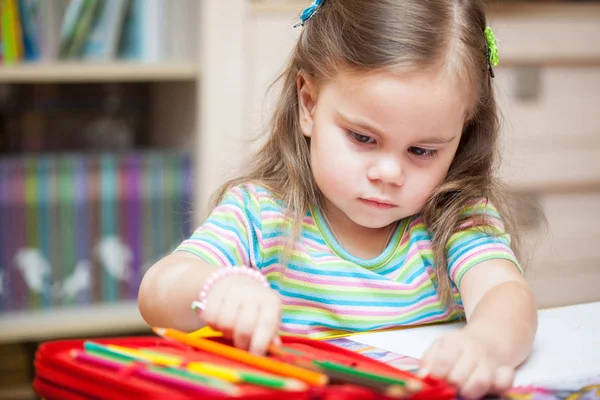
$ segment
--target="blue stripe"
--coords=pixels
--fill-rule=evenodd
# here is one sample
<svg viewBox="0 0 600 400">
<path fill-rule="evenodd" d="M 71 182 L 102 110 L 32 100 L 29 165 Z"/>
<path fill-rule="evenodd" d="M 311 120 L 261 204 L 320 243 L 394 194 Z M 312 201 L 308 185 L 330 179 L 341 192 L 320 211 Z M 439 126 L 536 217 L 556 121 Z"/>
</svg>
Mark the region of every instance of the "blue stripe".
<svg viewBox="0 0 600 400">
<path fill-rule="evenodd" d="M 321 297 L 290 291 L 285 288 L 279 291 L 283 295 L 292 298 L 317 302 L 325 304 L 355 306 L 394 307 L 403 307 L 410 306 L 420 301 L 432 296 L 431 292 L 417 297 L 411 297 L 411 299 L 407 301 L 403 301 L 400 298 L 395 301 L 391 301 L 375 300 L 376 301 L 361 300 L 333 299 L 330 297 Z M 397 294 L 401 297 L 401 291 Z"/>
<path fill-rule="evenodd" d="M 295 317 L 283 317 L 281 322 L 288 324 L 293 324 L 305 326 L 319 327 L 323 327 L 335 330 L 366 331 L 377 330 L 388 328 L 400 325 L 413 325 L 436 316 L 444 315 L 445 310 L 439 310 L 420 314 L 409 319 L 401 319 L 398 321 L 383 323 L 378 323 L 358 322 L 354 324 L 349 321 L 340 321 L 334 317 L 324 320 L 313 314 L 308 315 L 308 319 L 304 319 Z M 334 323 L 330 321 L 334 319 Z"/>
<path fill-rule="evenodd" d="M 334 270 L 330 267 L 312 268 L 302 265 L 298 265 L 290 262 L 287 267 L 292 270 L 303 273 L 336 278 L 337 277 L 349 277 L 361 279 L 365 279 L 375 281 L 386 281 L 389 279 L 375 273 L 364 273 L 349 271 L 342 271 Z M 346 263 L 340 262 L 341 266 L 340 267 L 345 269 L 354 268 L 357 270 L 361 270 L 368 271 L 347 262 Z"/>
</svg>

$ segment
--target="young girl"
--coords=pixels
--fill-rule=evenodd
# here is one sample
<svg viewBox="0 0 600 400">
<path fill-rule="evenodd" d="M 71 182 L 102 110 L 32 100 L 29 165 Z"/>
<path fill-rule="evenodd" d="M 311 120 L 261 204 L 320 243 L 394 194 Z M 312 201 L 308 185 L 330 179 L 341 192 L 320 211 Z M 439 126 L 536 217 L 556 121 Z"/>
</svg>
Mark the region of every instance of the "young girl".
<svg viewBox="0 0 600 400">
<path fill-rule="evenodd" d="M 283 90 L 273 118 L 269 140 L 255 157 L 247 175 L 226 184 L 218 194 L 216 204 L 207 220 L 172 254 L 155 264 L 144 277 L 139 296 L 139 307 L 147 323 L 190 331 L 203 326 L 189 306 L 195 299 L 203 302 L 202 321 L 232 337 L 235 345 L 262 354 L 278 334 L 305 335 L 316 338 L 340 331 L 369 331 L 391 327 L 467 319 L 467 327 L 439 339 L 424 356 L 421 371 L 457 384 L 466 399 L 509 388 L 515 367 L 529 355 L 537 326 L 536 307 L 495 206 L 499 205 L 493 174 L 499 124 L 493 93 L 493 66 L 497 56 L 493 37 L 486 25 L 483 0 L 318 0 L 301 15 L 302 32 L 283 75 Z"/>
</svg>

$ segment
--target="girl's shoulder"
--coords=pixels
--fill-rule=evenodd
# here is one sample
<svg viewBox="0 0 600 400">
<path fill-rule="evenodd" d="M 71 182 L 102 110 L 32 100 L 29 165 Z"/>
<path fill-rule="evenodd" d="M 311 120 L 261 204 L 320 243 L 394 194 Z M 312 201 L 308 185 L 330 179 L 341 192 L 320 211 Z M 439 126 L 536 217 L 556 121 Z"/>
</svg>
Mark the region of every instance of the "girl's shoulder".
<svg viewBox="0 0 600 400">
<path fill-rule="evenodd" d="M 282 203 L 278 196 L 276 190 L 262 183 L 249 181 L 237 184 L 228 189 L 224 196 L 223 202 L 229 198 L 248 209 L 248 208 L 258 213 L 268 212 L 273 213 L 282 212 L 283 208 Z"/>
<path fill-rule="evenodd" d="M 479 226 L 489 226 L 499 230 L 504 230 L 504 225 L 500 213 L 495 205 L 489 198 L 483 196 L 470 199 L 465 206 L 458 211 L 459 214 L 457 230 L 468 229 Z M 407 231 L 411 236 L 426 237 L 430 240 L 430 231 L 429 227 L 426 223 L 422 212 L 409 217 Z"/>
</svg>

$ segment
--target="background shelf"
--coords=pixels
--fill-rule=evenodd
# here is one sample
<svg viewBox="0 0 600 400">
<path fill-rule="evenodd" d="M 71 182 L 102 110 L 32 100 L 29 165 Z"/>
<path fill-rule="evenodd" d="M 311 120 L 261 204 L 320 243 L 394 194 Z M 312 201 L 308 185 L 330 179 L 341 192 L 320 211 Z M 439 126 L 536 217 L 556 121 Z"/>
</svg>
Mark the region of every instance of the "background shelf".
<svg viewBox="0 0 600 400">
<path fill-rule="evenodd" d="M 66 63 L 59 62 L 55 63 L 46 63 L 18 64 L 10 66 L 1 66 L 0 71 L 0 83 L 32 83 L 87 82 L 140 81 L 155 81 L 159 82 L 170 81 L 192 81 L 198 78 L 198 69 L 196 63 L 192 62 L 172 63 L 140 63 L 122 62 L 100 63 L 72 62 Z"/>
</svg>

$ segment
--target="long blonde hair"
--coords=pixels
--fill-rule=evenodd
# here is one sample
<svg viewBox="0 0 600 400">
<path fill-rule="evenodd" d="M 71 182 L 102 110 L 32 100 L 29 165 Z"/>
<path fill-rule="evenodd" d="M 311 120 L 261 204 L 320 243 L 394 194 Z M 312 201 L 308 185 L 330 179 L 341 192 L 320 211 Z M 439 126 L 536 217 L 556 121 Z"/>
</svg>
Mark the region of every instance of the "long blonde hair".
<svg viewBox="0 0 600 400">
<path fill-rule="evenodd" d="M 289 219 L 292 223 L 287 252 L 296 240 L 304 217 L 309 207 L 321 205 L 321 194 L 314 180 L 310 163 L 310 141 L 300 132 L 297 87 L 298 73 L 306 74 L 318 84 L 332 78 L 343 68 L 361 72 L 369 72 L 413 68 L 444 68 L 464 86 L 470 88 L 474 98 L 472 111 L 465 124 L 460 144 L 445 180 L 431 195 L 423 210 L 423 216 L 433 241 L 438 291 L 445 305 L 451 303 L 451 283 L 447 271 L 446 246 L 452 234 L 456 232 L 461 222 L 460 211 L 475 198 L 488 197 L 497 208 L 504 209 L 500 191 L 494 177 L 499 120 L 488 68 L 485 33 L 486 24 L 484 0 L 327 0 L 305 25 L 284 71 L 278 79 L 283 88 L 271 120 L 268 140 L 254 157 L 248 173 L 223 185 L 212 198 L 215 205 L 231 187 L 246 182 L 255 182 L 274 189 L 287 208 Z M 507 231 L 511 230 L 508 216 L 503 214 Z M 477 223 L 485 229 L 486 220 Z"/>
</svg>

